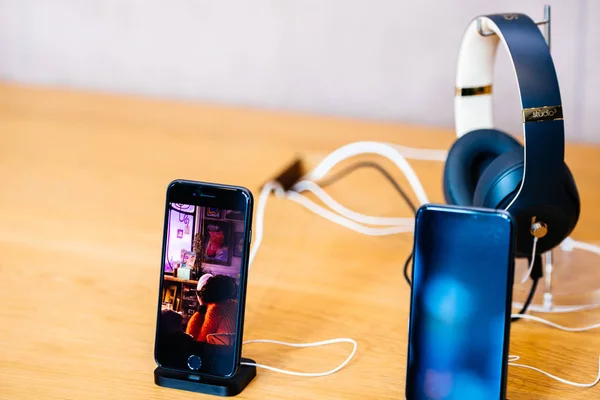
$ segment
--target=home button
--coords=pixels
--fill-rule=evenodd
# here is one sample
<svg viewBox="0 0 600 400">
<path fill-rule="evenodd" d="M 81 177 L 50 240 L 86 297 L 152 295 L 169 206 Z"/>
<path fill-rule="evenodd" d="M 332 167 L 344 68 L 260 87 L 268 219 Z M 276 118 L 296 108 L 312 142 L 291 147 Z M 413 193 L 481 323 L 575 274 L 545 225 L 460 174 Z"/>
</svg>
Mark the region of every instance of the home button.
<svg viewBox="0 0 600 400">
<path fill-rule="evenodd" d="M 201 358 L 196 355 L 192 355 L 188 358 L 187 363 L 188 367 L 192 370 L 196 371 L 202 366 L 202 362 Z"/>
</svg>

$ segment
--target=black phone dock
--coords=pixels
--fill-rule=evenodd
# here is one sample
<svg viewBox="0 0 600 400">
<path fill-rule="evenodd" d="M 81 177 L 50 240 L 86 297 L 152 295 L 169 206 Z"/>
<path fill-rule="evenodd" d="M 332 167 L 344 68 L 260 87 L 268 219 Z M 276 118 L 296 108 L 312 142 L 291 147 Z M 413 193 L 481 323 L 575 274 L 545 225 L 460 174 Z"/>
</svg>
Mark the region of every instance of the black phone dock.
<svg viewBox="0 0 600 400">
<path fill-rule="evenodd" d="M 154 380 L 157 385 L 165 387 L 218 396 L 235 396 L 242 392 L 249 383 L 253 380 L 256 375 L 256 366 L 241 365 L 236 375 L 228 379 L 222 379 L 202 376 L 192 373 L 180 372 L 158 367 L 154 371 Z M 255 363 L 254 360 L 242 358 L 242 362 Z"/>
</svg>

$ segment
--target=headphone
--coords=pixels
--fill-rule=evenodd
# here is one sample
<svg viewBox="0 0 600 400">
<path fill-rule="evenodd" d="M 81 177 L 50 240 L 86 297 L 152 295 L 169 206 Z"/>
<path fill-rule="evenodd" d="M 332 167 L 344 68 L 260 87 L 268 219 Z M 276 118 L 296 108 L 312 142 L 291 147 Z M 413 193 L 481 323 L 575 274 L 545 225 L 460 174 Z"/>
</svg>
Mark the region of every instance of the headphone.
<svg viewBox="0 0 600 400">
<path fill-rule="evenodd" d="M 574 229 L 580 215 L 580 199 L 574 179 L 564 160 L 564 124 L 557 76 L 547 43 L 534 21 L 524 14 L 499 14 L 478 17 L 471 22 L 464 35 L 458 58 L 455 104 L 455 123 L 458 138 L 449 151 L 443 177 L 444 195 L 447 203 L 462 206 L 472 206 L 507 210 L 515 219 L 517 227 L 516 257 L 531 257 L 537 240 L 536 254 L 541 254 L 560 244 Z M 493 127 L 492 108 L 492 83 L 495 54 L 500 40 L 508 50 L 517 79 L 521 99 L 524 136 L 524 146 L 508 134 Z"/>
</svg>

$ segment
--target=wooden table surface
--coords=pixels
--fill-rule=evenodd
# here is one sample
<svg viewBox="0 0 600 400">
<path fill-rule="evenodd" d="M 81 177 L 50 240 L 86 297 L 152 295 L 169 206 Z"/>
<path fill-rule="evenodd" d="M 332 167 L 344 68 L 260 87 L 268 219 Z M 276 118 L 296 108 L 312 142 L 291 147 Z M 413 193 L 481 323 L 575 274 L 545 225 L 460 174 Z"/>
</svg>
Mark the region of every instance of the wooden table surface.
<svg viewBox="0 0 600 400">
<path fill-rule="evenodd" d="M 447 149 L 454 139 L 450 130 L 300 115 L 0 84 L 0 318 L 0 399 L 187 399 L 208 397 L 154 386 L 153 344 L 165 190 L 171 179 L 182 178 L 245 185 L 257 194 L 259 186 L 298 154 L 313 164 L 340 145 L 357 140 L 382 140 L 410 146 Z M 402 277 L 401 267 L 413 241 L 411 233 L 385 237 L 367 237 L 328 222 L 292 202 L 271 198 L 266 213 L 264 242 L 249 277 L 245 339 L 267 338 L 301 343 L 345 336 L 356 339 L 360 347 L 352 363 L 333 376 L 314 378 L 293 377 L 262 370 L 239 399 L 403 399 L 410 292 Z M 512 325 L 511 354 L 521 355 L 522 361 L 572 380 L 592 381 L 597 371 L 600 348 L 600 332 L 568 333 L 525 321 Z M 409 210 L 375 170 L 359 171 L 327 189 L 347 206 L 365 213 L 390 216 L 410 216 Z M 567 159 L 578 182 L 584 208 L 574 238 L 600 242 L 600 188 L 600 147 L 568 145 Z M 321 371 L 334 367 L 346 357 L 351 346 L 343 344 L 323 348 L 292 349 L 254 343 L 245 347 L 242 353 L 263 363 L 298 371 Z M 565 386 L 534 371 L 509 368 L 509 399 L 588 399 L 600 397 L 600 387 L 581 389 Z M 442 162 L 411 162 L 432 201 L 442 202 L 441 178 Z M 600 320 L 599 311 L 550 316 L 556 321 L 573 325 Z M 585 256 L 589 275 L 571 276 L 583 285 L 599 275 L 594 256 Z M 515 289 L 521 296 L 527 286 Z"/>
</svg>

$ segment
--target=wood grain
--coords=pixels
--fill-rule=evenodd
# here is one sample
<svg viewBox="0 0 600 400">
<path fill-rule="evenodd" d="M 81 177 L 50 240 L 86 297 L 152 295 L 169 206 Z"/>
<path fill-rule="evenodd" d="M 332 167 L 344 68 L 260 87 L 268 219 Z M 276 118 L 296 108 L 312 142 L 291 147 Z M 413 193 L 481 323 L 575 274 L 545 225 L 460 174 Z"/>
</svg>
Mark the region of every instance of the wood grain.
<svg viewBox="0 0 600 400">
<path fill-rule="evenodd" d="M 447 149 L 453 141 L 452 133 L 444 129 L 340 119 L 26 87 L 4 84 L 0 86 L 0 181 L 3 185 L 0 197 L 0 397 L 8 399 L 173 399 L 205 397 L 157 387 L 153 382 L 153 348 L 164 198 L 167 184 L 176 177 L 244 185 L 256 192 L 262 183 L 298 155 L 313 164 L 339 145 L 358 140 L 379 140 L 420 147 Z M 266 338 L 304 342 L 343 336 L 359 342 L 358 354 L 348 367 L 331 377 L 299 379 L 262 370 L 240 399 L 402 399 L 404 387 L 409 290 L 402 277 L 401 265 L 411 246 L 412 234 L 368 238 L 325 221 L 293 203 L 272 198 L 266 211 L 265 240 L 250 274 L 245 331 L 245 339 Z M 591 382 L 597 371 L 600 342 L 599 332 L 567 333 L 522 320 L 512 328 L 511 353 L 520 355 L 524 362 L 574 380 Z M 327 189 L 347 206 L 362 212 L 390 216 L 410 216 L 410 211 L 375 171 L 360 171 Z M 578 182 L 583 204 L 581 220 L 573 235 L 582 240 L 599 241 L 600 212 L 594 206 L 600 202 L 600 148 L 568 145 L 568 162 Z M 245 346 L 243 355 L 278 367 L 302 371 L 317 371 L 332 368 L 345 358 L 350 348 L 345 345 L 299 350 L 259 344 Z M 509 399 L 588 399 L 600 396 L 600 387 L 585 390 L 569 387 L 531 371 L 509 368 Z M 598 260 L 589 255 L 578 256 L 588 267 L 579 267 L 578 274 L 563 273 L 563 280 L 588 293 L 600 285 Z M 440 162 L 412 162 L 432 201 L 442 202 Z M 559 322 L 573 325 L 600 320 L 600 311 L 552 316 Z M 515 289 L 521 297 L 526 287 Z"/>
</svg>

